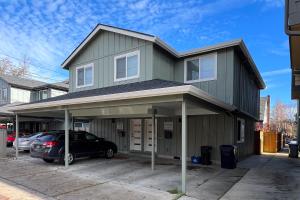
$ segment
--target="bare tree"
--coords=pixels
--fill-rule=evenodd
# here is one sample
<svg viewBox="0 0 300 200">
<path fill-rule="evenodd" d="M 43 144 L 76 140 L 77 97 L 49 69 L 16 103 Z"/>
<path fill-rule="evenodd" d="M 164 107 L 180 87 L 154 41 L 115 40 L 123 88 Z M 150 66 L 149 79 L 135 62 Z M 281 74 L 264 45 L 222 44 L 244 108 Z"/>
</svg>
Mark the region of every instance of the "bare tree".
<svg viewBox="0 0 300 200">
<path fill-rule="evenodd" d="M 295 117 L 297 109 L 296 105 L 293 104 L 289 105 L 284 104 L 281 102 L 277 102 L 273 108 L 272 110 L 271 117 L 271 130 L 278 132 L 285 132 L 289 134 L 295 134 L 292 132 L 294 132 L 296 124 L 296 117 Z"/>
<path fill-rule="evenodd" d="M 297 111 L 297 105 L 295 104 L 288 104 L 290 105 L 286 105 L 286 110 L 287 120 L 291 122 L 292 123 L 294 123 L 296 121 Z"/>
<path fill-rule="evenodd" d="M 30 63 L 29 59 L 25 56 L 24 56 L 23 60 L 18 63 L 18 65 L 15 64 L 8 58 L 7 57 L 3 58 L 0 59 L 0 75 L 11 75 L 19 77 L 23 77 L 29 74 L 29 67 Z"/>
<path fill-rule="evenodd" d="M 276 131 L 282 131 L 283 127 L 283 123 L 287 118 L 286 105 L 285 105 L 281 102 L 277 102 L 273 108 L 272 110 L 271 117 L 271 129 L 272 129 Z"/>
</svg>

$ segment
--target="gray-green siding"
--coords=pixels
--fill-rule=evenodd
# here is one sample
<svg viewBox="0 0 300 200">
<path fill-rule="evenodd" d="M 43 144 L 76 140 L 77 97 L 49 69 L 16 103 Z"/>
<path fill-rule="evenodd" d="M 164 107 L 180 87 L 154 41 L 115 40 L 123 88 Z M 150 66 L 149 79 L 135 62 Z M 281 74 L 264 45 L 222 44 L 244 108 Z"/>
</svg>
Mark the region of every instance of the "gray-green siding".
<svg viewBox="0 0 300 200">
<path fill-rule="evenodd" d="M 254 138 L 255 126 L 255 122 L 253 119 L 245 117 L 239 117 L 245 120 L 245 140 L 243 143 L 239 143 L 235 142 L 237 141 L 237 117 L 235 117 L 235 125 L 234 138 L 235 144 L 238 148 L 239 159 L 240 158 L 244 158 L 254 153 Z"/>
<path fill-rule="evenodd" d="M 232 49 L 223 49 L 225 50 L 218 51 L 217 54 L 217 80 L 207 81 L 205 81 L 193 83 L 193 85 L 201 89 L 223 101 L 229 104 L 233 104 L 233 77 L 234 71 L 233 73 L 234 67 L 233 68 L 234 62 L 233 60 L 234 56 L 234 50 Z M 181 60 L 175 64 L 175 81 L 184 82 L 184 61 L 183 59 Z"/>
<path fill-rule="evenodd" d="M 174 79 L 174 75 L 175 59 L 170 55 L 163 51 L 162 49 L 155 46 L 154 45 L 153 54 L 153 79 L 160 79 L 173 81 Z"/>
<path fill-rule="evenodd" d="M 190 157 L 194 155 L 200 155 L 200 147 L 203 145 L 209 145 L 213 147 L 212 154 L 212 160 L 220 160 L 219 146 L 223 144 L 234 144 L 234 117 L 223 114 L 216 115 L 188 116 L 188 156 Z M 158 155 L 174 157 L 181 157 L 181 123 L 178 117 L 171 117 L 169 118 L 158 118 L 157 125 L 157 153 Z M 128 152 L 130 148 L 130 119 L 116 119 L 114 123 L 111 119 L 95 119 L 91 121 L 91 127 L 90 131 L 98 136 L 114 142 L 117 144 L 119 151 Z M 172 139 L 165 139 L 163 129 L 164 121 L 173 121 L 174 127 Z M 125 133 L 125 137 L 116 131 L 116 125 L 118 120 L 123 121 Z"/>
<path fill-rule="evenodd" d="M 89 89 L 98 88 L 121 84 L 141 81 L 148 80 L 152 80 L 153 52 L 153 44 L 149 42 L 139 39 L 115 33 L 104 31 L 100 31 L 94 38 L 69 65 L 70 92 L 85 90 Z M 140 52 L 140 74 L 139 78 L 129 80 L 125 81 L 114 82 L 114 57 L 118 55 L 133 51 L 138 49 Z M 94 63 L 94 85 L 89 87 L 80 88 L 76 88 L 76 67 L 89 63 Z"/>
<path fill-rule="evenodd" d="M 240 58 L 235 52 L 234 57 L 234 95 L 233 93 L 234 101 L 234 105 L 240 110 L 250 114 L 258 119 L 259 119 L 259 113 L 260 95 L 260 91 L 255 81 L 254 75 L 249 72 L 249 67 L 251 66 L 248 66 L 242 63 Z"/>
</svg>

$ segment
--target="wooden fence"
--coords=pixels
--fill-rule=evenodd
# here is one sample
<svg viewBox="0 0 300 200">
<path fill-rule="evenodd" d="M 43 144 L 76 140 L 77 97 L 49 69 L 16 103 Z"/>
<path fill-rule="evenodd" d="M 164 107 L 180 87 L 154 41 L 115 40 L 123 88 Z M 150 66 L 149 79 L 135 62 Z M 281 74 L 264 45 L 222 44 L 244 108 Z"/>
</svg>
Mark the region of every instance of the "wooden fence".
<svg viewBox="0 0 300 200">
<path fill-rule="evenodd" d="M 269 153 L 275 153 L 281 150 L 282 138 L 281 134 L 280 133 L 270 132 L 264 132 L 263 135 L 263 151 Z"/>
</svg>

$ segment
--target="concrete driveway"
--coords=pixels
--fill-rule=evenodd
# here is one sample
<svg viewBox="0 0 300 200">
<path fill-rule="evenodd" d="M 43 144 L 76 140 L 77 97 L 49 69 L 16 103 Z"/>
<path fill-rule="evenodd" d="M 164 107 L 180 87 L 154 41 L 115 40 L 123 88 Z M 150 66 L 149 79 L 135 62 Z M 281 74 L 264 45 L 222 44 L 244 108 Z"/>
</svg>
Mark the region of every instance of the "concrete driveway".
<svg viewBox="0 0 300 200">
<path fill-rule="evenodd" d="M 0 181 L 11 186 L 27 190 L 34 193 L 39 198 L 70 199 L 175 199 L 179 197 L 178 190 L 181 184 L 181 167 L 178 161 L 162 159 L 157 159 L 156 164 L 156 170 L 152 173 L 151 168 L 150 158 L 120 155 L 110 161 L 103 158 L 84 160 L 79 160 L 67 169 L 60 165 L 56 164 L 48 164 L 39 159 L 30 158 L 27 154 L 21 154 L 20 159 L 16 160 L 12 158 L 0 161 Z M 190 165 L 187 172 L 188 188 L 187 194 L 191 197 L 202 199 L 217 199 L 224 195 L 248 170 L 247 169 L 225 170 L 216 165 L 206 166 L 192 166 Z"/>
<path fill-rule="evenodd" d="M 278 153 L 276 154 L 272 154 L 260 156 L 253 156 L 244 161 L 240 163 L 239 167 L 250 168 L 249 172 L 236 184 L 220 199 L 224 200 L 257 199 L 271 200 L 278 199 L 300 200 L 300 159 L 294 159 L 288 158 L 287 154 Z"/>
<path fill-rule="evenodd" d="M 177 161 L 172 160 L 158 159 L 155 172 L 151 171 L 150 158 L 121 155 L 112 160 L 100 159 L 79 160 L 67 169 L 60 165 L 56 164 L 49 164 L 45 163 L 41 160 L 31 158 L 27 155 L 22 154 L 21 158 L 17 160 L 12 159 L 6 159 L 0 160 L 0 194 L 0 198 L 9 197 L 14 200 L 13 195 L 22 194 L 22 200 L 27 194 L 29 199 L 146 199 L 175 199 L 180 197 L 176 190 L 180 187 L 180 182 L 181 168 Z M 299 161 L 285 157 L 271 156 L 253 156 L 248 159 L 240 163 L 238 168 L 234 170 L 225 170 L 216 165 L 206 166 L 189 166 L 187 171 L 188 189 L 187 196 L 181 197 L 181 199 L 255 199 L 259 198 L 264 199 L 280 199 L 284 197 L 299 197 Z M 296 185 L 289 183 L 291 179 Z M 287 172 L 287 168 L 292 170 Z M 12 191 L 9 195 L 7 191 Z"/>
</svg>

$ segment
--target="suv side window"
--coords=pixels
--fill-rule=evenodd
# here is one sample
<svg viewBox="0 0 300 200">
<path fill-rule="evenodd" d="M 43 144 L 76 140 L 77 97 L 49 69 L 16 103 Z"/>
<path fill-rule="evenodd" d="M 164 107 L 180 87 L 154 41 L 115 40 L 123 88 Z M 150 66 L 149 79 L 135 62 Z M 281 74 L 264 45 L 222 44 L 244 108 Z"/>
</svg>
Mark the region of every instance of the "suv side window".
<svg viewBox="0 0 300 200">
<path fill-rule="evenodd" d="M 88 133 L 85 134 L 87 140 L 89 141 L 93 141 L 98 139 L 95 135 Z"/>
</svg>

